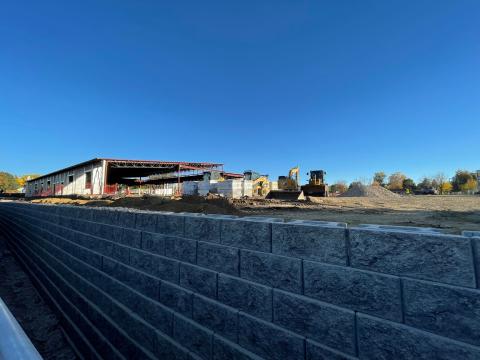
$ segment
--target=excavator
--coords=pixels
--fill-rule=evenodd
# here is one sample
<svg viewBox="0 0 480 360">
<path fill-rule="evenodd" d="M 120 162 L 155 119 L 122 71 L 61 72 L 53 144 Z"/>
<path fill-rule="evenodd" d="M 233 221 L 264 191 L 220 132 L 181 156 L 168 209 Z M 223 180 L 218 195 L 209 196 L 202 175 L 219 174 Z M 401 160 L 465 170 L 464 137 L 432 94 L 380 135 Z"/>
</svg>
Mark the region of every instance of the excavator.
<svg viewBox="0 0 480 360">
<path fill-rule="evenodd" d="M 323 170 L 311 170 L 309 174 L 310 176 L 308 184 L 302 186 L 301 188 L 305 196 L 322 197 L 328 197 L 328 185 L 324 182 L 324 178 L 327 173 Z"/>
<path fill-rule="evenodd" d="M 244 180 L 252 180 L 252 195 L 255 197 L 265 197 L 269 193 L 270 189 L 270 183 L 267 175 L 261 175 L 258 173 L 251 170 L 245 170 L 244 173 Z"/>
<path fill-rule="evenodd" d="M 297 166 L 290 169 L 288 176 L 278 176 L 278 190 L 271 190 L 266 197 L 268 199 L 291 200 L 304 200 L 305 196 L 299 186 L 300 179 L 299 172 L 299 167 Z"/>
</svg>

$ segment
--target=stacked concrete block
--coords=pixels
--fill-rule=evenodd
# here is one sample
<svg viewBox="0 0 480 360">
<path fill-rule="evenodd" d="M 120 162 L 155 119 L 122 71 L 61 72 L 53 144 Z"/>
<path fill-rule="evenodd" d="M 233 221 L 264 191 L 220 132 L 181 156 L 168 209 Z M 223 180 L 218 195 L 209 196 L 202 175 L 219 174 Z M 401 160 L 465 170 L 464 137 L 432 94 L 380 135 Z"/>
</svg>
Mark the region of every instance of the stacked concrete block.
<svg viewBox="0 0 480 360">
<path fill-rule="evenodd" d="M 8 240 L 12 250 L 29 271 L 43 294 L 61 316 L 66 331 L 81 356 L 91 358 L 187 359 L 431 359 L 480 359 L 480 341 L 479 232 L 466 232 L 461 236 L 447 235 L 432 229 L 367 225 L 351 228 L 341 223 L 306 221 L 285 222 L 280 219 L 133 211 L 114 209 L 10 203 L 0 203 L 0 234 Z"/>
<path fill-rule="evenodd" d="M 216 193 L 217 191 L 216 187 L 218 182 L 217 180 L 206 180 L 202 181 L 199 181 L 197 187 L 198 195 L 202 196 L 206 196 L 210 193 Z"/>
<path fill-rule="evenodd" d="M 232 179 L 228 180 L 222 181 L 216 184 L 217 193 L 225 197 L 230 198 L 237 199 L 246 196 L 251 197 L 253 190 L 253 183 L 251 180 Z"/>
</svg>

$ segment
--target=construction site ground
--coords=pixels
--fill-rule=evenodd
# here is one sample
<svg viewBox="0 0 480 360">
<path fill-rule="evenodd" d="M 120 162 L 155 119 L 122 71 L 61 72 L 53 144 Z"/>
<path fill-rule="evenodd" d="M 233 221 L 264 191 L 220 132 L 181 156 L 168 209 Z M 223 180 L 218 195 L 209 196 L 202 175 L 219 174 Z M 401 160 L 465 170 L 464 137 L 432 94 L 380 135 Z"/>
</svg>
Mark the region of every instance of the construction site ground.
<svg viewBox="0 0 480 360">
<path fill-rule="evenodd" d="M 228 214 L 243 216 L 259 215 L 289 219 L 319 220 L 345 222 L 352 226 L 365 223 L 410 226 L 419 226 L 441 228 L 447 232 L 459 234 L 463 230 L 480 230 L 480 196 L 446 195 L 435 195 L 415 196 L 411 195 L 392 198 L 346 197 L 310 198 L 306 201 L 288 201 L 257 199 L 248 199 L 230 200 L 214 197 L 186 197 L 182 199 L 168 199 L 156 197 L 127 197 L 116 199 L 101 199 L 91 200 L 85 199 L 43 198 L 30 201 L 45 203 L 61 203 L 79 205 L 126 207 L 147 210 Z"/>
</svg>

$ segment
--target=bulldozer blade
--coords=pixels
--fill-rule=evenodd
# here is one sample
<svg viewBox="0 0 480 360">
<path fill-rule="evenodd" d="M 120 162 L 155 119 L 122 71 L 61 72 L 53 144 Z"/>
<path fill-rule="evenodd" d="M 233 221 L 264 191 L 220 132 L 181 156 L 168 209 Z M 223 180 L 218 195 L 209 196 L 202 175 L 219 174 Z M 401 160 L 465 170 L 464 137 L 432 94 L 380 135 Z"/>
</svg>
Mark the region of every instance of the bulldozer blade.
<svg viewBox="0 0 480 360">
<path fill-rule="evenodd" d="M 288 200 L 289 201 L 301 200 L 305 200 L 305 197 L 303 191 L 298 191 L 278 190 L 272 190 L 267 194 L 266 199 Z"/>
</svg>

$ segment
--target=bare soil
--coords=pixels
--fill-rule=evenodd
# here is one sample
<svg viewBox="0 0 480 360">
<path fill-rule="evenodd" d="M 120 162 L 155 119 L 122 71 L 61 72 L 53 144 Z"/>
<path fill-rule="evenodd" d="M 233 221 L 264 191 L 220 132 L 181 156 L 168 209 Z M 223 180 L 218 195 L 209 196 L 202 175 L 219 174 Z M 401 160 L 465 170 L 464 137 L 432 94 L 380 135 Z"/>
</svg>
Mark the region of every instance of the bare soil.
<svg viewBox="0 0 480 360">
<path fill-rule="evenodd" d="M 432 195 L 416 196 L 412 195 L 387 198 L 363 197 L 348 197 L 310 198 L 306 201 L 288 201 L 257 199 L 228 200 L 216 198 L 188 197 L 181 199 L 164 199 L 156 197 L 130 197 L 113 200 L 97 200 L 54 198 L 36 199 L 31 202 L 54 203 L 65 203 L 77 205 L 102 206 L 120 206 L 147 210 L 231 214 L 243 216 L 260 215 L 290 219 L 320 220 L 345 222 L 351 225 L 366 224 L 381 224 L 411 226 L 420 226 L 441 228 L 450 233 L 459 233 L 463 230 L 480 230 L 480 196 L 438 195 Z"/>
</svg>

